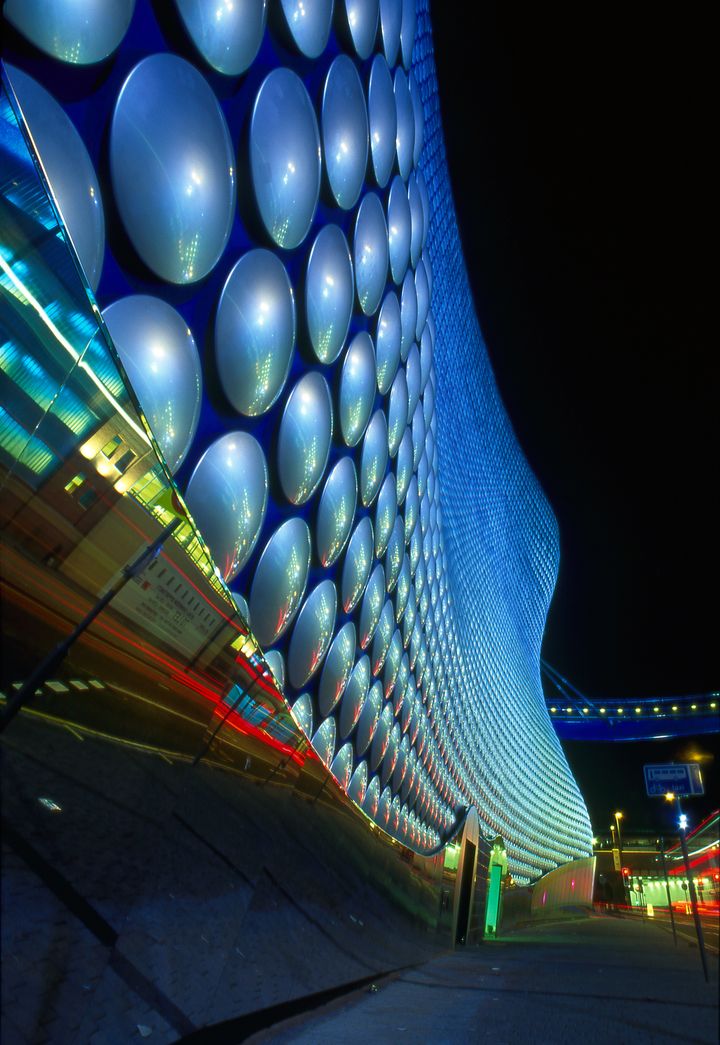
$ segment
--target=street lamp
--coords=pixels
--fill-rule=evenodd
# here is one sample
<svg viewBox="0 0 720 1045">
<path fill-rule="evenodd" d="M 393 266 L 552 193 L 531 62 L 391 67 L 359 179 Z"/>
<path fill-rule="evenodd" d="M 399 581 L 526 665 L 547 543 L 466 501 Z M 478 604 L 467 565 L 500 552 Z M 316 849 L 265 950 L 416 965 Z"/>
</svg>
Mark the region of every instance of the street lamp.
<svg viewBox="0 0 720 1045">
<path fill-rule="evenodd" d="M 621 864 L 622 862 L 622 841 L 620 821 L 623 817 L 623 813 L 618 811 L 614 813 L 614 816 L 617 828 L 619 853 Z"/>
<path fill-rule="evenodd" d="M 615 825 L 617 830 L 618 852 L 619 861 L 622 873 L 623 862 L 622 842 L 621 827 L 620 822 L 623 817 L 623 813 L 619 811 L 614 812 Z M 629 901 L 625 876 L 622 876 L 623 888 L 623 893 L 626 903 Z M 610 829 L 613 830 L 612 824 Z"/>
</svg>

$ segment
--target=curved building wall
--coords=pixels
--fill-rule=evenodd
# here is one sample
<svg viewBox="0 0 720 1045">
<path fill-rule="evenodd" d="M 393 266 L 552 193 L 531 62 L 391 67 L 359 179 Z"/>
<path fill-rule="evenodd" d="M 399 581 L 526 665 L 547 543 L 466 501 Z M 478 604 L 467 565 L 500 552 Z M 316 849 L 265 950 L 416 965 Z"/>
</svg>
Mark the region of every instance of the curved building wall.
<svg viewBox="0 0 720 1045">
<path fill-rule="evenodd" d="M 17 30 L 7 70 L 53 191 L 134 393 L 221 574 L 261 645 L 294 716 L 340 784 L 380 827 L 420 854 L 438 846 L 460 805 L 476 805 L 484 830 L 504 835 L 514 876 L 522 881 L 590 850 L 588 816 L 543 704 L 539 672 L 541 634 L 558 567 L 556 520 L 525 461 L 500 402 L 472 303 L 454 215 L 443 145 L 427 3 L 382 3 L 378 28 L 363 32 L 362 12 L 372 22 L 379 5 L 337 5 L 315 5 L 302 31 L 295 17 L 302 5 L 274 3 L 230 69 L 224 40 L 207 24 L 140 1 L 107 32 L 105 53 L 89 55 L 69 17 L 46 39 L 41 21 L 10 4 L 5 14 Z M 102 475 L 121 498 L 147 479 L 141 468 L 117 473 L 102 460 Z M 101 433 L 82 444 L 98 465 Z"/>
<path fill-rule="evenodd" d="M 507 839 L 511 870 L 519 879 L 591 851 L 591 831 L 586 809 L 544 705 L 539 663 L 544 624 L 556 581 L 559 559 L 559 538 L 555 517 L 519 446 L 497 388 L 473 302 L 459 236 L 444 145 L 428 3 L 419 3 L 414 68 L 425 115 L 425 144 L 420 162 L 432 207 L 427 249 L 434 277 L 432 308 L 435 320 L 436 401 L 439 486 L 451 602 L 448 719 L 455 736 L 464 794 L 480 797 L 477 808 L 493 829 Z"/>
</svg>

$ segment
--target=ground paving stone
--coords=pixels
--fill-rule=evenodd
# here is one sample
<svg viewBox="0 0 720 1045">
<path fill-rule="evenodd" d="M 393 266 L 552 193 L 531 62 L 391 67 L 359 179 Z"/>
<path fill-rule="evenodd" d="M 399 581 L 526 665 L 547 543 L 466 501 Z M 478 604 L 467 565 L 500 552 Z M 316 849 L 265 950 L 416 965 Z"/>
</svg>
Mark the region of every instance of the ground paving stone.
<svg viewBox="0 0 720 1045">
<path fill-rule="evenodd" d="M 679 1042 L 712 1043 L 718 1042 L 718 960 L 711 955 L 711 984 L 704 982 L 696 949 L 678 945 L 655 924 L 598 916 L 576 922 L 534 927 L 470 951 L 463 951 L 439 958 L 381 984 L 377 992 L 362 990 L 342 1001 L 247 1039 L 255 1045 L 265 1042 L 300 1045 L 357 1045 L 411 1042 L 415 1045 L 450 1045 L 488 1041 L 500 1045 L 520 1043 L 630 1045 L 668 1045 Z"/>
</svg>

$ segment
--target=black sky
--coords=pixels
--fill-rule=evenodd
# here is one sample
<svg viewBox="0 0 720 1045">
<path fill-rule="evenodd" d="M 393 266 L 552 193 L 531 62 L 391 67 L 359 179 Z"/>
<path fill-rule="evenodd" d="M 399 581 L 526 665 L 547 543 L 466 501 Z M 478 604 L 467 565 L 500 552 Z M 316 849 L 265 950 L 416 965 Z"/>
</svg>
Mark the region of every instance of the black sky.
<svg viewBox="0 0 720 1045">
<path fill-rule="evenodd" d="M 720 682 L 716 611 L 718 382 L 716 316 L 710 310 L 711 259 L 718 251 L 710 231 L 711 189 L 710 157 L 715 121 L 711 112 L 709 11 L 644 4 L 461 4 L 435 0 L 432 9 L 443 121 L 454 195 L 475 302 L 503 399 L 526 455 L 552 503 L 560 526 L 562 563 L 543 648 L 546 658 L 591 697 L 672 695 L 713 690 Z"/>
</svg>

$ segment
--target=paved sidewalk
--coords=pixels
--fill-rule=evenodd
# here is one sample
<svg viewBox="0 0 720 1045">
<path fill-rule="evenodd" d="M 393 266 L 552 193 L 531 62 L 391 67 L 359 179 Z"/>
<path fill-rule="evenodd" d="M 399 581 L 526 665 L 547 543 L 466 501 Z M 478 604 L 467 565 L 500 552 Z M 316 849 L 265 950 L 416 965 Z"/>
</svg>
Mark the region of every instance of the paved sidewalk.
<svg viewBox="0 0 720 1045">
<path fill-rule="evenodd" d="M 496 1043 L 599 1043 L 603 1045 L 682 1042 L 718 1043 L 718 959 L 709 955 L 711 983 L 704 982 L 697 947 L 681 940 L 676 948 L 663 927 L 630 919 L 596 915 L 586 920 L 534 927 L 478 949 L 445 956 L 381 984 L 376 992 L 365 990 L 247 1040 L 255 1042 L 349 1045 L 420 1043 L 435 1045 L 490 1041 Z"/>
</svg>

